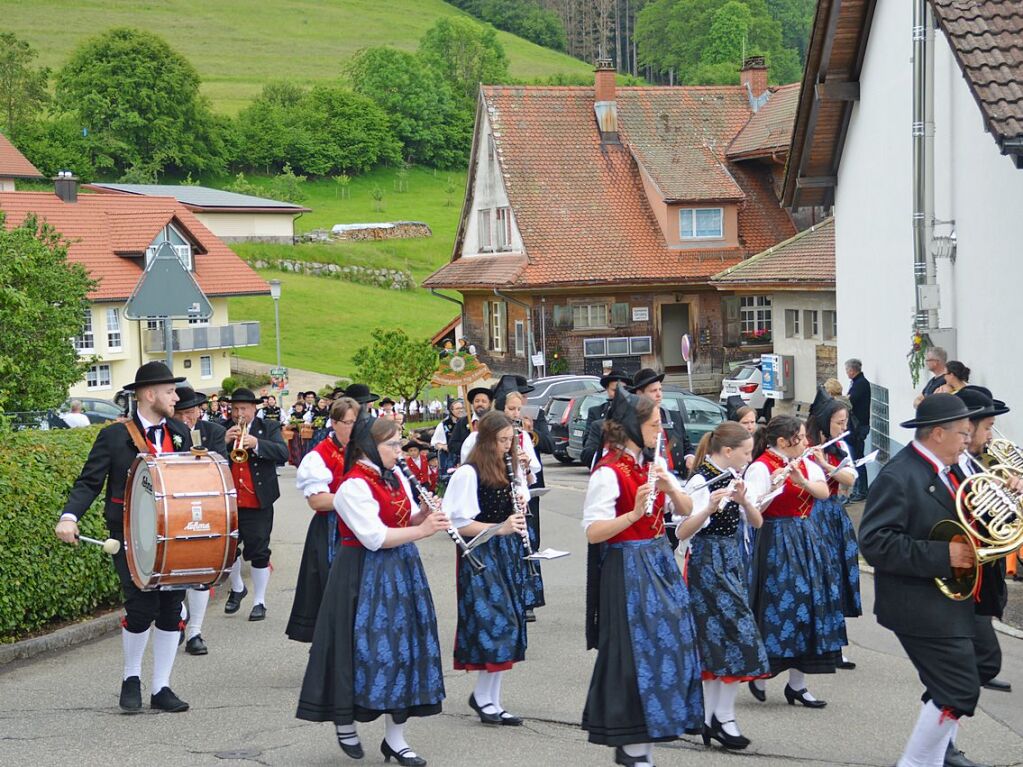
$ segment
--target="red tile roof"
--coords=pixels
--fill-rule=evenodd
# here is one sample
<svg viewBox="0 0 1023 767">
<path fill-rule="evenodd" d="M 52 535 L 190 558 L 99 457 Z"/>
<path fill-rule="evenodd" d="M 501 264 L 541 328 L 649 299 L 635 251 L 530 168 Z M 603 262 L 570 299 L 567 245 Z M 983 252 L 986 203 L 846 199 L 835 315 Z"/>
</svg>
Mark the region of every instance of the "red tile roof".
<svg viewBox="0 0 1023 767">
<path fill-rule="evenodd" d="M 27 159 L 4 135 L 0 133 L 0 177 L 11 178 L 42 179 L 43 175 Z"/>
<path fill-rule="evenodd" d="M 773 154 L 787 152 L 791 140 L 793 127 L 798 105 L 800 83 L 793 83 L 773 89 L 766 104 L 757 111 L 732 142 L 727 151 L 727 157 L 732 160 L 769 156 Z"/>
<path fill-rule="evenodd" d="M 47 192 L 1 192 L 0 209 L 5 215 L 5 224 L 8 230 L 20 225 L 30 213 L 49 223 L 69 241 L 69 258 L 80 263 L 101 283 L 91 296 L 94 301 L 127 300 L 142 274 L 144 263 L 143 255 L 162 227 L 172 222 L 197 246 L 194 274 L 202 290 L 210 297 L 236 295 L 269 294 L 269 286 L 262 278 L 204 226 L 187 208 L 172 198 L 90 194 L 79 195 L 76 203 L 65 203 L 54 194 Z"/>
<path fill-rule="evenodd" d="M 984 117 L 985 123 L 1004 152 L 1013 149 L 1015 154 L 1023 153 L 1023 5 L 1017 0 L 931 0 L 931 5 Z"/>
<path fill-rule="evenodd" d="M 720 288 L 729 289 L 769 285 L 777 287 L 807 288 L 812 287 L 835 288 L 835 254 L 834 219 L 830 217 L 818 224 L 714 276 L 711 281 Z"/>
<path fill-rule="evenodd" d="M 619 88 L 617 96 L 621 144 L 601 143 L 594 113 L 593 87 L 489 87 L 482 88 L 483 105 L 491 122 L 506 189 L 524 245 L 525 264 L 520 256 L 461 256 L 459 238 L 453 260 L 424 281 L 426 287 L 466 288 L 500 286 L 516 288 L 607 284 L 673 284 L 704 281 L 727 265 L 793 235 L 795 229 L 773 193 L 768 170 L 729 164 L 723 152 L 752 114 L 742 87 Z M 739 202 L 739 247 L 716 250 L 669 248 L 646 198 L 638 162 L 649 172 L 665 198 L 697 201 L 728 200 Z"/>
</svg>

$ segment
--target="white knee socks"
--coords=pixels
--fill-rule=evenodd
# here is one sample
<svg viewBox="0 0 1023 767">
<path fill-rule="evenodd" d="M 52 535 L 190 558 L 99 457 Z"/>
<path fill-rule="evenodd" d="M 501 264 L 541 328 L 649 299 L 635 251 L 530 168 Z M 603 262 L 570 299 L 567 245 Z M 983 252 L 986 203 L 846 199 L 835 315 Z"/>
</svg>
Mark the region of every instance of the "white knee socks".
<svg viewBox="0 0 1023 767">
<path fill-rule="evenodd" d="M 210 593 L 209 590 L 201 590 L 189 589 L 186 596 L 188 607 L 188 622 L 186 628 L 186 639 L 191 639 L 201 633 L 202 625 L 209 600 Z"/>
<path fill-rule="evenodd" d="M 500 700 L 502 679 L 505 672 L 490 672 L 490 687 L 489 692 L 491 701 L 499 712 L 503 711 Z"/>
<path fill-rule="evenodd" d="M 477 680 L 474 690 L 474 697 L 477 704 L 481 709 L 485 709 L 492 704 L 491 689 L 491 673 L 484 671 L 478 671 Z"/>
<path fill-rule="evenodd" d="M 270 567 L 262 568 L 250 567 L 251 575 L 254 586 L 253 593 L 253 605 L 265 605 L 265 596 L 267 587 L 270 577 Z"/>
<path fill-rule="evenodd" d="M 735 721 L 735 702 L 738 691 L 738 684 L 733 683 L 729 684 L 719 682 L 720 688 L 714 713 L 723 730 L 728 734 L 734 736 L 742 735 Z"/>
<path fill-rule="evenodd" d="M 231 591 L 240 592 L 244 590 L 244 584 L 241 573 L 241 557 L 237 558 L 232 566 L 230 573 L 230 579 Z"/>
<path fill-rule="evenodd" d="M 396 752 L 400 753 L 405 749 L 410 748 L 404 737 L 404 724 L 397 724 L 389 713 L 385 717 L 385 739 L 388 745 Z M 406 756 L 415 756 L 414 752 L 403 755 Z"/>
<path fill-rule="evenodd" d="M 153 656 L 154 660 L 153 670 L 152 693 L 156 695 L 163 687 L 169 687 L 171 673 L 177 649 L 179 637 L 179 631 L 166 631 L 156 628 L 154 634 Z"/>
<path fill-rule="evenodd" d="M 806 688 L 806 677 L 805 673 L 796 669 L 789 669 L 789 687 L 793 690 L 797 692 Z M 806 700 L 815 701 L 814 696 L 807 691 L 803 696 Z"/>
<path fill-rule="evenodd" d="M 943 717 L 941 711 L 931 700 L 923 705 L 916 725 L 907 744 L 904 752 L 898 763 L 898 767 L 939 767 L 943 765 L 947 745 L 955 729 L 956 720 L 949 717 Z"/>
<path fill-rule="evenodd" d="M 707 680 L 702 682 L 703 690 L 705 718 L 705 723 L 709 728 L 712 717 L 716 711 L 718 700 L 719 691 L 723 685 L 719 680 Z"/>
<path fill-rule="evenodd" d="M 122 642 L 124 658 L 123 679 L 127 679 L 132 676 L 141 678 L 142 661 L 151 631 L 150 627 L 141 633 L 130 633 L 126 628 L 122 628 Z"/>
<path fill-rule="evenodd" d="M 646 743 L 640 744 L 630 744 L 622 747 L 626 755 L 635 758 L 643 760 L 636 763 L 636 767 L 651 767 L 652 763 L 652 744 Z"/>
</svg>

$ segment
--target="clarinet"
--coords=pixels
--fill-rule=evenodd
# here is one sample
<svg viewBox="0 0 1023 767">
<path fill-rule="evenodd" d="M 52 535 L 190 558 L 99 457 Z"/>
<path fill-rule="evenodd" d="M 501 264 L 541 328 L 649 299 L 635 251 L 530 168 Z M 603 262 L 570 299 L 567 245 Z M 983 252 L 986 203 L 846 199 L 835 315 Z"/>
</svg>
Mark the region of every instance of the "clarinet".
<svg viewBox="0 0 1023 767">
<path fill-rule="evenodd" d="M 510 491 L 515 512 L 524 516 L 528 515 L 528 510 L 524 508 L 521 498 L 517 492 L 516 487 L 516 479 L 511 450 L 504 457 L 507 476 L 510 484 Z M 528 530 L 522 535 L 523 543 L 527 557 L 531 556 L 534 553 L 529 539 Z M 527 558 L 527 560 L 530 577 L 535 577 L 539 575 L 535 561 Z"/>
<path fill-rule="evenodd" d="M 412 487 L 418 491 L 420 496 L 426 503 L 432 513 L 441 511 L 440 500 L 427 489 L 422 484 L 411 471 L 404 459 L 397 461 L 396 465 Z M 486 566 L 477 559 L 469 548 L 467 543 L 456 528 L 452 525 L 445 530 L 446 533 L 476 572 L 481 572 Z"/>
<path fill-rule="evenodd" d="M 653 471 L 655 467 L 661 459 L 661 454 L 663 439 L 663 432 L 659 432 L 655 448 L 654 456 L 649 466 L 649 472 L 648 485 L 650 492 L 647 499 L 645 509 L 645 516 L 652 516 L 656 498 L 656 476 Z"/>
</svg>

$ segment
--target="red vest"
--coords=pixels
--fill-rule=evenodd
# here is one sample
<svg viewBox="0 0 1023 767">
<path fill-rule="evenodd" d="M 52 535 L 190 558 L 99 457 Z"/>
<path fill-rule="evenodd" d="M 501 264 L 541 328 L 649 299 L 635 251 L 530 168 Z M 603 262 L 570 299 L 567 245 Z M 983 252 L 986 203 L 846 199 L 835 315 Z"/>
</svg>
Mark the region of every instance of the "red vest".
<svg viewBox="0 0 1023 767">
<path fill-rule="evenodd" d="M 393 490 L 377 472 L 361 464 L 357 464 L 344 477 L 342 483 L 354 479 L 361 479 L 366 481 L 379 508 L 379 518 L 388 528 L 403 528 L 408 526 L 413 509 L 402 485 Z M 339 515 L 338 524 L 342 546 L 361 547 L 357 538 Z"/>
<path fill-rule="evenodd" d="M 841 489 L 837 479 L 834 477 L 827 478 L 827 482 L 830 494 L 833 497 L 837 496 Z M 840 464 L 842 459 L 826 452 L 824 455 L 827 462 L 832 468 L 832 470 Z"/>
<path fill-rule="evenodd" d="M 174 447 L 170 430 L 165 422 L 161 427 L 161 454 L 166 454 L 174 452 Z M 156 455 L 155 447 L 146 434 L 145 430 L 142 430 L 143 438 L 149 448 L 149 454 Z"/>
<path fill-rule="evenodd" d="M 774 498 L 762 513 L 765 518 L 805 517 L 810 514 L 815 499 L 810 493 L 796 486 L 788 475 L 783 485 L 784 489 L 780 495 Z M 767 450 L 754 462 L 766 465 L 771 474 L 785 465 L 783 459 L 771 450 Z M 798 468 L 804 477 L 808 477 L 805 463 L 800 460 Z"/>
<path fill-rule="evenodd" d="M 234 480 L 237 494 L 237 504 L 239 509 L 257 509 L 261 507 L 255 492 L 254 483 L 249 462 L 238 463 L 231 461 L 231 473 Z"/>
<path fill-rule="evenodd" d="M 421 484 L 431 490 L 433 489 L 431 483 L 431 474 L 428 457 L 422 450 L 416 459 L 408 458 L 407 464 L 411 472 Z"/>
<path fill-rule="evenodd" d="M 598 463 L 595 470 L 604 467 L 610 468 L 615 474 L 618 482 L 619 494 L 616 500 L 616 518 L 633 511 L 639 488 L 648 482 L 649 465 L 639 466 L 633 457 L 625 451 L 619 457 L 617 449 L 608 452 Z M 664 534 L 664 519 L 663 508 L 665 500 L 664 492 L 656 492 L 653 513 L 644 517 L 607 541 L 613 543 L 631 540 L 645 540 L 655 538 Z"/>
<path fill-rule="evenodd" d="M 332 474 L 332 479 L 328 486 L 330 493 L 335 494 L 341 483 L 344 475 L 344 447 L 338 445 L 333 437 L 322 440 L 314 447 L 312 452 L 319 454 L 325 465 Z M 318 515 L 326 515 L 334 512 L 328 510 L 314 512 Z"/>
</svg>

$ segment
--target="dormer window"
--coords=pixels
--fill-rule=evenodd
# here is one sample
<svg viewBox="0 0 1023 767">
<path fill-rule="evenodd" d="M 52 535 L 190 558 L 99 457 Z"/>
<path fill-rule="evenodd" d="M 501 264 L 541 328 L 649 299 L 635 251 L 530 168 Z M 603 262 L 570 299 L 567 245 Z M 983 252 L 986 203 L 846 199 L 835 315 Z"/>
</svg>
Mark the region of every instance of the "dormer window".
<svg viewBox="0 0 1023 767">
<path fill-rule="evenodd" d="M 679 211 L 680 217 L 680 239 L 684 240 L 705 239 L 723 239 L 723 208 L 684 208 Z"/>
<path fill-rule="evenodd" d="M 164 242 L 169 242 L 173 247 L 180 260 L 187 270 L 193 271 L 192 247 L 176 227 L 171 223 L 162 228 L 146 251 L 146 262 L 147 267 L 154 256 L 158 247 Z"/>
</svg>

